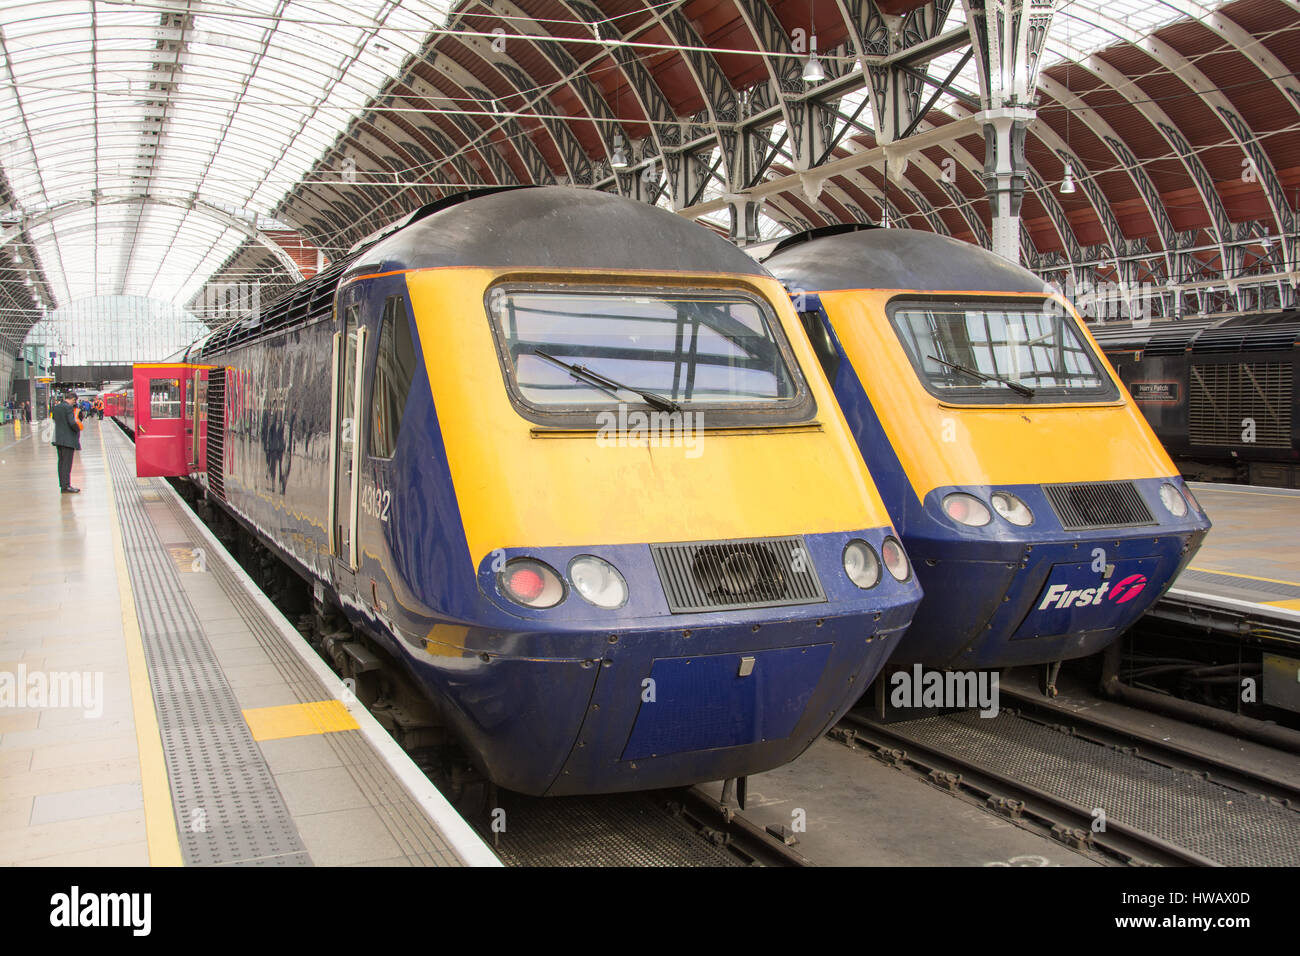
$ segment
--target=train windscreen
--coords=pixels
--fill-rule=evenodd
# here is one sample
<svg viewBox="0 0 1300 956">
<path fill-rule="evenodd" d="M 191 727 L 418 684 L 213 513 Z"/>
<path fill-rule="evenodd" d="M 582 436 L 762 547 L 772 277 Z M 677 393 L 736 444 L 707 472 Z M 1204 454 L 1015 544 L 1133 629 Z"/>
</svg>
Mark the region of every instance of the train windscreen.
<svg viewBox="0 0 1300 956">
<path fill-rule="evenodd" d="M 930 301 L 903 300 L 890 303 L 889 318 L 922 382 L 931 393 L 947 401 L 992 404 L 1074 401 L 1106 401 L 1118 398 L 1118 392 L 1091 345 L 1071 317 L 1056 302 Z"/>
<path fill-rule="evenodd" d="M 774 315 L 759 298 L 736 290 L 676 292 L 660 290 L 582 289 L 547 287 L 497 287 L 489 294 L 488 309 L 513 372 L 513 384 L 523 402 L 540 412 L 607 408 L 622 403 L 670 404 L 737 412 L 788 409 L 806 399 L 807 389 Z"/>
</svg>

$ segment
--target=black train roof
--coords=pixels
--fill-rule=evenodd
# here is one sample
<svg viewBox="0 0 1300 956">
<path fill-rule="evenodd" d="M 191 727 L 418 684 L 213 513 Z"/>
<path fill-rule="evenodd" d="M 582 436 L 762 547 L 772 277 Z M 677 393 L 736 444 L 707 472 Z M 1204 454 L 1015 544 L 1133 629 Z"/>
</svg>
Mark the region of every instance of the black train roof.
<svg viewBox="0 0 1300 956">
<path fill-rule="evenodd" d="M 191 359 L 214 355 L 273 333 L 329 317 L 338 285 L 354 276 L 435 267 L 599 270 L 661 273 L 698 272 L 767 276 L 767 271 L 731 243 L 696 223 L 648 204 L 594 190 L 565 187 L 495 187 L 457 193 L 423 207 L 369 236 L 322 272 L 295 285 L 254 314 L 241 317 L 213 331 L 185 354 Z"/>
<path fill-rule="evenodd" d="M 902 289 L 941 292 L 1016 292 L 1041 293 L 1049 289 L 1041 278 L 983 248 L 931 232 L 894 228 L 867 228 L 848 226 L 816 230 L 784 240 L 763 264 L 789 288 L 813 292 L 852 289 Z"/>
<path fill-rule="evenodd" d="M 653 206 L 600 191 L 567 187 L 533 187 L 486 192 L 458 204 L 438 207 L 360 251 L 348 272 L 354 274 L 450 266 L 495 268 L 592 269 L 644 272 L 709 272 L 765 276 L 763 268 L 729 242 L 689 220 Z"/>
</svg>

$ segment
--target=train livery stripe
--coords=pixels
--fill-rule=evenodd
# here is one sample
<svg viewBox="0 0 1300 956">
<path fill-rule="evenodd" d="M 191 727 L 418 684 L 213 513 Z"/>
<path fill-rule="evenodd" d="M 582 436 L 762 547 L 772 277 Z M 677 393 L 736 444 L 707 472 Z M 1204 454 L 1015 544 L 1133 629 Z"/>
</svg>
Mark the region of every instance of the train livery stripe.
<svg viewBox="0 0 1300 956">
<path fill-rule="evenodd" d="M 1178 472 L 1153 435 L 1143 415 L 1106 364 L 1121 393 L 1120 400 L 1052 405 L 1014 404 L 995 406 L 945 404 L 926 392 L 885 313 L 887 301 L 900 294 L 925 295 L 904 290 L 820 292 L 818 296 L 919 501 L 936 488 L 958 485 L 1016 485 L 1082 481 L 1131 480 L 1174 476 Z M 971 292 L 958 294 L 987 297 L 989 292 Z M 1012 298 L 1012 294 L 996 293 L 998 298 Z"/>
<path fill-rule="evenodd" d="M 694 457 L 681 447 L 597 446 L 594 428 L 587 439 L 542 440 L 510 402 L 483 299 L 489 287 L 505 270 L 468 269 L 408 274 L 406 278 L 449 466 L 474 565 L 496 548 L 633 544 L 665 540 L 666 529 L 689 527 L 692 541 L 820 533 L 887 526 L 891 522 L 782 287 L 772 279 L 734 279 L 728 284 L 753 290 L 774 306 L 815 399 L 822 430 L 748 429 L 725 435 L 701 432 Z M 557 281 L 589 277 L 593 284 L 633 284 L 635 275 L 568 271 L 556 274 Z M 441 317 L 474 310 L 479 321 L 444 321 Z M 709 277 L 681 276 L 682 283 L 708 283 Z M 619 495 L 593 494 L 593 489 L 617 489 Z"/>
</svg>

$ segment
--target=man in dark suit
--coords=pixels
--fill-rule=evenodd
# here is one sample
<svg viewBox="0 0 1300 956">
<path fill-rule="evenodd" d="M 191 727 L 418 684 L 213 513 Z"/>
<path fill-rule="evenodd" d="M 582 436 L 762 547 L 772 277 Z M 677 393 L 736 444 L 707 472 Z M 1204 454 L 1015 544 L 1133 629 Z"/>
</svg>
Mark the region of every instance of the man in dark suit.
<svg viewBox="0 0 1300 956">
<path fill-rule="evenodd" d="M 81 490 L 70 486 L 71 470 L 75 451 L 80 449 L 80 431 L 84 428 L 76 407 L 76 397 L 74 392 L 68 391 L 64 396 L 64 401 L 55 407 L 52 415 L 55 425 L 55 434 L 53 442 L 58 454 L 58 470 L 61 492 L 65 494 L 77 494 Z"/>
</svg>

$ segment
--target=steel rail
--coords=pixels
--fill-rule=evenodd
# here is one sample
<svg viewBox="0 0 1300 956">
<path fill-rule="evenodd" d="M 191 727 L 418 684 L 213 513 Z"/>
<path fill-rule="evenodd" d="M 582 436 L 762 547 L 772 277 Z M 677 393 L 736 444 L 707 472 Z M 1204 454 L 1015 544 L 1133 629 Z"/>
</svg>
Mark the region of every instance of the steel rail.
<svg viewBox="0 0 1300 956">
<path fill-rule="evenodd" d="M 848 714 L 833 733 L 849 744 L 864 743 L 886 762 L 898 765 L 906 762 L 926 771 L 931 783 L 950 792 L 962 789 L 983 797 L 988 809 L 1014 822 L 1028 822 L 1036 828 L 1047 828 L 1052 838 L 1076 849 L 1096 851 L 1115 861 L 1129 865 L 1164 865 L 1221 866 L 1218 862 L 1140 829 L 1108 818 L 1104 834 L 1092 832 L 1093 810 L 1011 776 L 988 768 L 961 755 L 924 744 L 893 732 L 888 725 L 882 725 L 856 714 Z"/>
<path fill-rule="evenodd" d="M 1260 795 L 1300 811 L 1300 786 L 1217 756 L 1190 749 L 1090 713 L 1075 711 L 1060 703 L 1008 688 L 1004 684 L 999 690 L 1001 699 L 1015 701 L 1014 707 L 1008 708 L 1024 719 L 1062 730 L 1075 736 L 1113 749 L 1117 749 L 1170 768 L 1200 775 L 1209 781 L 1244 793 Z"/>
</svg>

